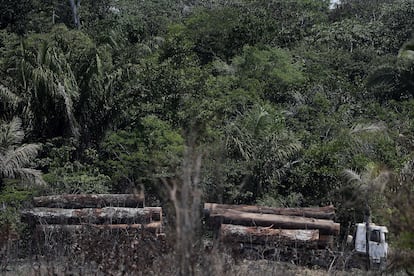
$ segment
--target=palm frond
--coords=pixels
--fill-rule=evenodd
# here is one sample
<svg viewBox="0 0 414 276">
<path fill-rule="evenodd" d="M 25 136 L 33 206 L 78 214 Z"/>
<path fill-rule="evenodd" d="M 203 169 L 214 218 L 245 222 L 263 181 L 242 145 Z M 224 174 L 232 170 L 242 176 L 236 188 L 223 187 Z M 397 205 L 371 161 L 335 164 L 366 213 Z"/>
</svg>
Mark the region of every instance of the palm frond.
<svg viewBox="0 0 414 276">
<path fill-rule="evenodd" d="M 73 102 L 79 96 L 78 91 L 78 86 L 72 70 L 64 55 L 59 53 L 56 49 L 44 43 L 38 50 L 37 55 L 37 66 L 31 70 L 31 74 L 35 96 L 35 105 L 43 105 L 43 99 L 50 99 L 50 101 L 54 106 L 50 109 L 56 109 L 61 106 L 65 106 L 60 118 L 66 121 L 69 125 L 72 135 L 77 138 L 79 135 L 78 125 L 74 115 L 73 106 Z M 48 114 L 42 114 L 41 116 L 48 117 Z"/>
<path fill-rule="evenodd" d="M 21 168 L 18 172 L 19 176 L 23 181 L 27 181 L 29 183 L 28 184 L 41 186 L 42 185 L 46 185 L 46 182 L 43 180 L 41 171 L 33 169 L 27 168 Z"/>
<path fill-rule="evenodd" d="M 53 73 L 49 68 L 43 67 L 36 67 L 38 68 L 33 69 L 31 73 L 34 87 L 35 97 L 39 98 L 43 95 L 47 95 L 48 93 L 55 97 L 56 93 L 55 77 Z"/>
<path fill-rule="evenodd" d="M 259 135 L 258 134 L 263 127 L 264 126 L 266 125 L 266 120 L 269 115 L 269 113 L 263 108 L 261 106 L 256 115 L 255 122 L 253 130 L 253 132 L 255 135 Z"/>
<path fill-rule="evenodd" d="M 360 184 L 361 183 L 363 182 L 362 179 L 361 175 L 355 171 L 351 169 L 345 169 L 342 174 L 348 181 L 348 183 L 352 182 L 356 182 Z"/>
<path fill-rule="evenodd" d="M 382 122 L 378 122 L 380 123 L 366 124 L 358 124 L 352 127 L 350 131 L 351 134 L 368 133 L 384 132 L 386 129 L 386 125 Z"/>
<path fill-rule="evenodd" d="M 40 64 L 45 64 L 47 61 L 48 57 L 49 43 L 48 45 L 47 41 L 43 41 L 43 43 L 41 43 L 39 50 L 37 53 L 37 63 Z"/>
<path fill-rule="evenodd" d="M 371 186 L 372 186 L 371 189 L 378 192 L 383 193 L 387 184 L 391 181 L 391 179 L 392 175 L 390 171 L 383 171 L 379 173 L 378 176 L 373 179 Z"/>
<path fill-rule="evenodd" d="M 24 133 L 22 129 L 22 123 L 19 117 L 14 117 L 10 123 L 4 123 L 0 125 L 0 154 L 10 147 L 15 145 L 21 143 L 24 137 Z"/>
<path fill-rule="evenodd" d="M 295 142 L 284 142 L 277 145 L 272 145 L 272 148 L 271 153 L 273 156 L 272 160 L 277 160 L 282 163 L 287 163 L 292 156 L 293 156 L 301 150 L 302 146 L 299 142 L 293 141 Z"/>
<path fill-rule="evenodd" d="M 58 84 L 58 88 L 59 94 L 63 99 L 65 104 L 65 112 L 67 119 L 68 120 L 72 135 L 74 135 L 76 139 L 80 136 L 79 131 L 77 120 L 75 118 L 73 110 L 73 104 L 72 99 L 68 94 L 64 86 L 60 84 Z"/>
<path fill-rule="evenodd" d="M 11 148 L 5 152 L 4 156 L 1 158 L 2 162 L 1 167 L 2 173 L 6 176 L 10 178 L 16 178 L 15 172 L 26 166 L 30 165 L 30 164 L 37 155 L 39 150 L 40 150 L 41 146 L 36 144 L 27 144 L 19 147 L 15 149 Z"/>
<path fill-rule="evenodd" d="M 20 97 L 14 93 L 10 91 L 11 90 L 1 84 L 0 85 L 0 102 L 2 102 L 4 104 L 9 104 L 13 107 L 15 107 L 18 103 L 20 101 Z"/>
<path fill-rule="evenodd" d="M 9 123 L 4 123 L 0 125 L 0 178 L 19 178 L 27 181 L 32 184 L 44 184 L 40 171 L 29 168 L 32 162 L 35 158 L 40 150 L 41 146 L 36 144 L 29 144 L 18 146 L 17 145 L 21 143 L 24 137 L 24 133 L 22 129 L 22 121 L 16 117 Z"/>
</svg>

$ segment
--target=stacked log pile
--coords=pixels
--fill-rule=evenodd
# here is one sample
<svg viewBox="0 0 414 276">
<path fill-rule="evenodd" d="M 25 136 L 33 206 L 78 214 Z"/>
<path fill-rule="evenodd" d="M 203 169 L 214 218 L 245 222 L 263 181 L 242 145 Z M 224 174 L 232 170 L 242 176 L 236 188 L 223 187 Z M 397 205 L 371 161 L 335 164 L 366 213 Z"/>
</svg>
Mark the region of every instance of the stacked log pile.
<svg viewBox="0 0 414 276">
<path fill-rule="evenodd" d="M 333 221 L 335 214 L 334 206 L 319 207 L 311 208 L 278 208 L 243 205 L 229 205 L 210 203 L 204 203 L 204 214 L 208 219 L 209 223 L 217 229 L 220 238 L 223 242 L 230 243 L 261 244 L 289 244 L 293 244 L 296 246 L 302 246 L 314 248 L 324 248 L 333 246 L 333 237 L 339 235 L 340 228 L 340 224 Z"/>
<path fill-rule="evenodd" d="M 22 219 L 35 227 L 39 231 L 45 233 L 78 232 L 86 231 L 90 229 L 130 231 L 132 230 L 149 232 L 155 234 L 156 236 L 163 235 L 162 226 L 162 207 L 144 207 L 144 195 L 140 194 L 102 194 L 84 195 L 68 194 L 66 195 L 59 195 L 36 197 L 33 200 L 34 208 L 22 212 Z"/>
</svg>

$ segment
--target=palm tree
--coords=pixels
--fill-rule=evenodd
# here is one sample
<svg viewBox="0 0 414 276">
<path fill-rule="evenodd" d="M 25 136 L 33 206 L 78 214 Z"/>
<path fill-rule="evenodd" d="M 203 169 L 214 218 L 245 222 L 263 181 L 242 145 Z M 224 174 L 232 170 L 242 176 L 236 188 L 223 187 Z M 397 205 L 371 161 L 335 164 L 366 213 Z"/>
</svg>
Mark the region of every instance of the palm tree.
<svg viewBox="0 0 414 276">
<path fill-rule="evenodd" d="M 373 163 L 369 163 L 365 169 L 362 173 L 358 173 L 350 169 L 344 170 L 344 175 L 348 180 L 348 182 L 352 182 L 356 184 L 356 191 L 361 195 L 361 199 L 365 201 L 365 212 L 364 212 L 366 228 L 366 250 L 367 262 L 368 268 L 370 265 L 369 244 L 371 232 L 369 228 L 371 221 L 371 210 L 370 203 L 373 196 L 377 193 L 381 193 L 384 191 L 385 187 L 391 180 L 392 175 L 390 171 L 382 169 L 377 165 Z"/>
<path fill-rule="evenodd" d="M 91 142 L 100 140 L 103 136 L 108 127 L 113 120 L 117 107 L 117 96 L 116 92 L 121 87 L 122 69 L 118 67 L 113 67 L 105 66 L 100 57 L 99 51 L 95 48 L 95 56 L 85 68 L 84 74 L 79 80 L 78 84 L 80 93 L 78 104 L 76 106 L 76 115 L 83 127 L 82 132 L 81 144 L 88 146 Z"/>
<path fill-rule="evenodd" d="M 19 118 L 15 117 L 8 123 L 0 123 L 0 187 L 1 187 L 5 178 L 15 179 L 19 179 L 30 184 L 44 184 L 40 171 L 30 168 L 32 162 L 37 155 L 41 145 L 33 144 L 25 144 L 21 145 L 24 137 L 24 133 L 22 129 L 22 123 Z"/>
<path fill-rule="evenodd" d="M 294 135 L 287 130 L 284 125 L 282 116 L 269 107 L 264 107 L 257 105 L 240 116 L 233 122 L 228 125 L 227 132 L 226 146 L 229 152 L 230 158 L 235 158 L 244 168 L 244 184 L 240 187 L 243 189 L 247 188 L 248 191 L 252 193 L 254 197 L 258 198 L 273 188 L 275 188 L 281 177 L 289 166 L 291 160 L 296 153 L 301 149 L 301 145 Z"/>
<path fill-rule="evenodd" d="M 20 79 L 24 89 L 28 92 L 26 98 L 26 103 L 30 113 L 29 117 L 33 125 L 34 131 L 43 136 L 63 135 L 67 128 L 72 136 L 78 137 L 79 133 L 78 128 L 78 124 L 74 116 L 73 103 L 78 97 L 78 86 L 75 77 L 69 64 L 66 59 L 65 55 L 45 39 L 37 49 L 30 48 L 27 41 L 22 41 L 21 46 L 22 56 L 19 66 Z"/>
<path fill-rule="evenodd" d="M 366 247 L 367 265 L 370 266 L 369 249 L 370 231 L 368 231 L 371 220 L 371 202 L 375 195 L 383 193 L 387 184 L 391 182 L 392 178 L 392 172 L 372 162 L 367 164 L 364 170 L 359 173 L 351 169 L 345 169 L 343 172 L 344 177 L 348 180 L 348 183 L 354 184 L 354 200 L 353 205 L 357 205 L 362 203 L 365 205 L 364 218 L 366 225 Z M 372 142 L 372 138 L 378 139 L 379 135 L 382 136 L 387 137 L 385 124 L 381 123 L 376 123 L 374 124 L 357 124 L 349 130 L 349 135 L 351 139 L 351 144 L 359 152 L 369 154 L 370 149 Z"/>
<path fill-rule="evenodd" d="M 375 192 L 383 192 L 385 188 L 385 184 L 389 182 L 390 178 L 390 172 L 386 170 L 374 163 L 368 163 L 363 172 L 359 173 L 351 169 L 345 169 L 343 173 L 345 178 L 347 179 L 349 183 L 354 183 L 357 191 L 368 197 Z M 367 124 L 356 124 L 348 131 L 348 135 L 350 138 L 351 145 L 357 153 L 369 154 L 371 144 L 380 137 L 387 137 L 386 126 L 382 121 L 377 123 Z"/>
</svg>

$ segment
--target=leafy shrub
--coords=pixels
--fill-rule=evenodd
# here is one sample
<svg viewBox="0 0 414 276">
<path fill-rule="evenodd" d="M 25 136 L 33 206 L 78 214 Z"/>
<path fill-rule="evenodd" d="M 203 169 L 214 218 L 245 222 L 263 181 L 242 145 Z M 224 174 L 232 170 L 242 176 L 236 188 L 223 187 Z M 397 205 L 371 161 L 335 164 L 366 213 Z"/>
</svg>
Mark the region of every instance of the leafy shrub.
<svg viewBox="0 0 414 276">
<path fill-rule="evenodd" d="M 43 176 L 48 185 L 43 192 L 46 193 L 56 194 L 67 193 L 106 193 L 110 191 L 111 187 L 111 181 L 110 177 L 102 173 L 96 165 L 98 156 L 96 150 L 88 148 L 83 152 L 84 162 L 81 162 L 75 159 L 76 149 L 75 145 L 76 141 L 72 140 L 67 141 L 63 141 L 59 139 L 55 139 L 45 144 L 46 157 L 40 161 L 47 173 Z"/>
<path fill-rule="evenodd" d="M 131 130 L 120 130 L 108 133 L 102 144 L 102 153 L 101 158 L 103 161 L 99 164 L 111 178 L 115 189 L 122 191 L 126 189 L 131 189 L 141 185 L 150 191 L 155 192 L 159 191 L 157 186 L 159 177 L 171 177 L 175 175 L 177 167 L 181 165 L 181 158 L 184 147 L 184 141 L 178 131 L 173 129 L 167 122 L 159 119 L 155 116 L 147 116 L 141 120 L 140 126 Z"/>
</svg>

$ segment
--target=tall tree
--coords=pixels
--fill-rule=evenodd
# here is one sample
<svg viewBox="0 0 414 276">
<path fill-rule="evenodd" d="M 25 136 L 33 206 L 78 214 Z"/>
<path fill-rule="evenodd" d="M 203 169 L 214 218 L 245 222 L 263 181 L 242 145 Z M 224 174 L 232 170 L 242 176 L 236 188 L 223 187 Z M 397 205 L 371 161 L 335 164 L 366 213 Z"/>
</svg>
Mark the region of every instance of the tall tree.
<svg viewBox="0 0 414 276">
<path fill-rule="evenodd" d="M 79 13 L 78 11 L 80 7 L 81 1 L 82 0 L 69 0 L 72 11 L 73 17 L 73 22 L 75 27 L 79 29 L 81 25 L 80 20 Z"/>
<path fill-rule="evenodd" d="M 68 134 L 77 137 L 79 133 L 78 125 L 73 113 L 73 102 L 78 98 L 78 88 L 77 83 L 70 66 L 66 59 L 65 55 L 49 41 L 45 39 L 35 46 L 32 43 L 36 41 L 23 41 L 21 44 L 21 58 L 18 70 L 25 94 L 26 100 L 33 119 L 33 132 L 39 136 L 44 137 L 50 137 Z"/>
<path fill-rule="evenodd" d="M 278 194 L 278 185 L 282 176 L 292 160 L 301 148 L 301 144 L 291 132 L 284 126 L 283 116 L 268 106 L 255 105 L 253 108 L 240 115 L 235 121 L 229 123 L 226 128 L 226 136 L 227 158 L 234 161 L 236 166 L 233 172 L 236 183 L 231 183 L 235 186 L 232 187 L 231 196 L 233 200 L 243 198 L 246 194 L 254 200 L 258 199 L 266 193 L 274 194 Z"/>
</svg>

